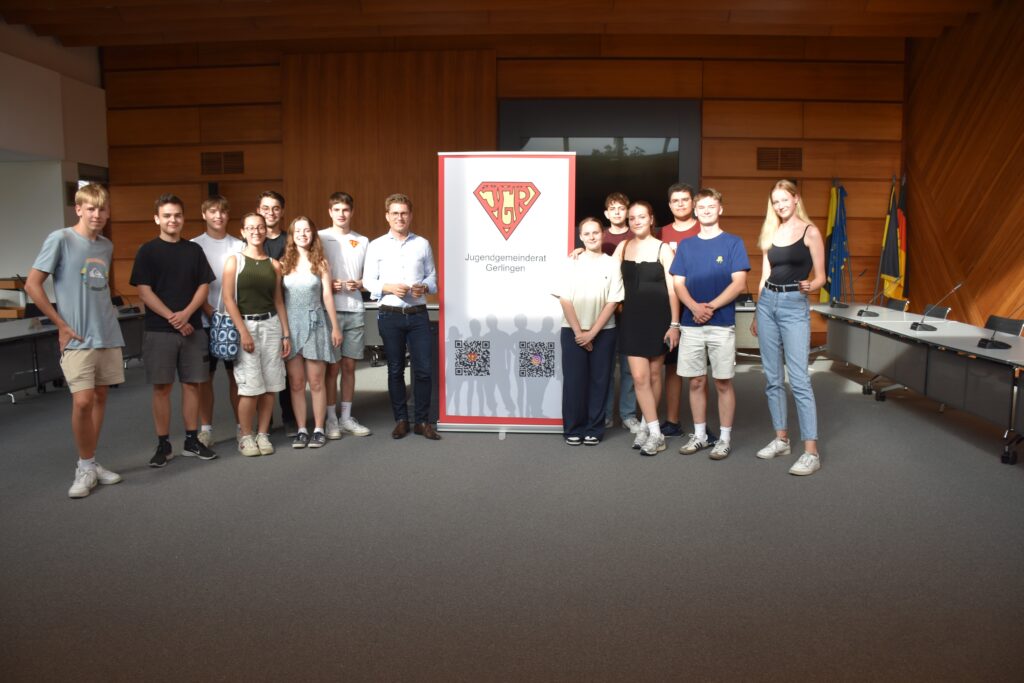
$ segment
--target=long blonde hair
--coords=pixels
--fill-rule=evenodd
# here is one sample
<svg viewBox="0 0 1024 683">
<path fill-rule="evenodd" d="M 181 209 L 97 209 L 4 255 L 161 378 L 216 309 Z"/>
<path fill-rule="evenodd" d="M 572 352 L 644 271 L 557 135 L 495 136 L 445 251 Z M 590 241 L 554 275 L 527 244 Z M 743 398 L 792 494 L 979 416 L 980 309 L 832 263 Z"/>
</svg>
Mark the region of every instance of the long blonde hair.
<svg viewBox="0 0 1024 683">
<path fill-rule="evenodd" d="M 312 274 L 319 276 L 328 271 L 328 267 L 318 235 L 316 226 L 312 220 L 304 216 L 299 216 L 292 220 L 288 228 L 285 252 L 281 260 L 282 273 L 287 274 L 294 271 L 298 263 L 299 257 L 298 248 L 294 241 L 294 233 L 296 224 L 301 221 L 307 222 L 311 228 L 312 240 L 307 250 Z"/>
<path fill-rule="evenodd" d="M 779 189 L 786 191 L 796 199 L 796 206 L 795 215 L 807 225 L 813 224 L 807 213 L 797 187 L 795 183 L 787 179 L 777 181 L 769 193 L 767 204 L 766 216 L 758 240 L 758 246 L 763 252 L 771 248 L 776 233 L 780 226 L 780 221 L 772 203 L 772 194 Z"/>
</svg>

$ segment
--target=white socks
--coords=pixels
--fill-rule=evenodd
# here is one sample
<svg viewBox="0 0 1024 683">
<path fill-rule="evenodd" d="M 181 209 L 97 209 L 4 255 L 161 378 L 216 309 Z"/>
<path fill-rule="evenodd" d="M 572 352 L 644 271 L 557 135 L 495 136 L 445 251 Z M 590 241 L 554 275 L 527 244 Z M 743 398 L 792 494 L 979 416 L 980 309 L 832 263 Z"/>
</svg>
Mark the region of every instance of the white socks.
<svg viewBox="0 0 1024 683">
<path fill-rule="evenodd" d="M 707 437 L 706 423 L 694 423 L 694 436 L 700 439 L 706 439 Z"/>
</svg>

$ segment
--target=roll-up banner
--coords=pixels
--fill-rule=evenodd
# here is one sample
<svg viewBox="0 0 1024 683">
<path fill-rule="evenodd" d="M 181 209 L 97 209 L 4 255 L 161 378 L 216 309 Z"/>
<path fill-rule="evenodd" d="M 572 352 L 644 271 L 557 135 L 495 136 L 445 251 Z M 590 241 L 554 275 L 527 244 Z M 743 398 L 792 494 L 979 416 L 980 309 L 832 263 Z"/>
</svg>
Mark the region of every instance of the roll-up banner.
<svg viewBox="0 0 1024 683">
<path fill-rule="evenodd" d="M 457 431 L 561 432 L 562 359 L 558 342 L 562 316 L 558 300 L 552 295 L 566 257 L 574 245 L 575 153 L 488 153 L 439 153 L 440 329 L 439 429 Z"/>
</svg>

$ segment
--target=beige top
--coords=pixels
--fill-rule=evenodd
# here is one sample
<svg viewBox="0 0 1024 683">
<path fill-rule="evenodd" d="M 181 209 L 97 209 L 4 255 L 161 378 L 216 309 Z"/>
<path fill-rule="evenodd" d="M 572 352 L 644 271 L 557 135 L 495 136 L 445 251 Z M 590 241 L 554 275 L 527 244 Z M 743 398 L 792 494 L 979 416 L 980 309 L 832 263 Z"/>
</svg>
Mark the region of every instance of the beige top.
<svg viewBox="0 0 1024 683">
<path fill-rule="evenodd" d="M 553 294 L 571 301 L 582 330 L 586 331 L 592 327 L 604 306 L 610 302 L 621 302 L 624 297 L 624 291 L 619 261 L 603 253 L 596 259 L 587 254 L 582 254 L 576 259 L 568 258 L 562 270 L 561 280 Z M 603 329 L 615 328 L 615 320 L 613 315 Z M 571 327 L 563 315 L 562 327 Z"/>
</svg>

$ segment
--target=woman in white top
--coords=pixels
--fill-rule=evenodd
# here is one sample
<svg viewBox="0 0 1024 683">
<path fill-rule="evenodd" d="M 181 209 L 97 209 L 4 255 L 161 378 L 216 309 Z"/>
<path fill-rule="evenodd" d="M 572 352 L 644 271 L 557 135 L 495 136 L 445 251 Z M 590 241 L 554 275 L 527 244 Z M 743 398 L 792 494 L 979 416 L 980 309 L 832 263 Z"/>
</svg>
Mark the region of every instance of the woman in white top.
<svg viewBox="0 0 1024 683">
<path fill-rule="evenodd" d="M 331 282 L 331 273 L 316 229 L 311 220 L 304 216 L 298 216 L 289 225 L 285 251 L 281 263 L 286 308 L 292 339 L 292 352 L 287 361 L 288 382 L 298 431 L 292 443 L 292 448 L 319 448 L 327 443 L 324 429 L 327 402 L 324 378 L 328 364 L 337 362 L 342 338 L 335 311 Z M 305 388 L 308 380 L 313 406 L 314 431 L 311 437 L 306 428 L 307 414 Z"/>
<path fill-rule="evenodd" d="M 602 252 L 602 226 L 596 218 L 588 217 L 579 223 L 579 235 L 585 251 L 569 258 L 564 266 L 562 281 L 557 293 L 564 314 L 560 338 L 562 354 L 563 384 L 562 412 L 565 441 L 570 445 L 597 445 L 604 436 L 605 405 L 616 349 L 616 332 L 613 312 L 624 296 L 619 262 Z"/>
</svg>

